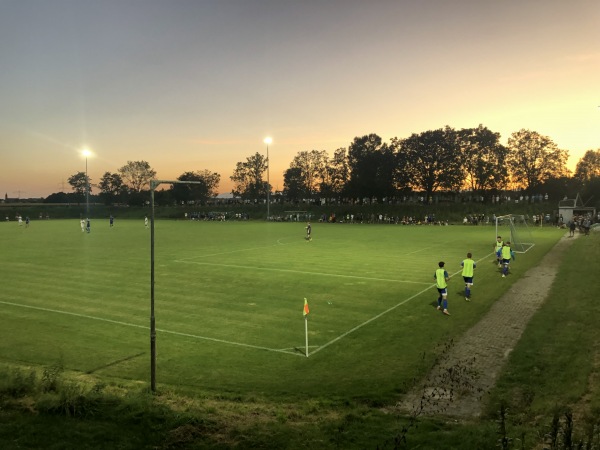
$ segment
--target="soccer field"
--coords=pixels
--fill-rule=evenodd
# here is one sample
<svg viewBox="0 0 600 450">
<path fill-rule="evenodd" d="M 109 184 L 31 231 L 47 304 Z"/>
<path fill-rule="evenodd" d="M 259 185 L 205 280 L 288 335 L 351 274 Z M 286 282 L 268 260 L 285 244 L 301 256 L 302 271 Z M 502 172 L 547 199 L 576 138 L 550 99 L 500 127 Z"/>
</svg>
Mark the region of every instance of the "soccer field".
<svg viewBox="0 0 600 450">
<path fill-rule="evenodd" d="M 313 240 L 307 243 L 303 223 L 157 221 L 155 225 L 155 308 L 157 335 L 157 384 L 196 390 L 292 395 L 385 396 L 398 391 L 433 360 L 447 342 L 473 325 L 511 284 L 546 253 L 564 232 L 553 228 L 532 229 L 536 246 L 513 262 L 512 275 L 501 280 L 492 251 L 495 231 L 492 226 L 416 226 L 313 223 Z M 114 379 L 150 381 L 150 232 L 141 221 L 118 221 L 110 228 L 107 220 L 93 220 L 91 233 L 82 233 L 76 220 L 34 221 L 28 229 L 13 222 L 0 224 L 2 286 L 0 292 L 0 362 L 36 366 L 60 363 L 68 370 Z M 437 296 L 432 275 L 442 259 L 449 274 L 449 318 L 434 310 Z M 460 264 L 469 250 L 477 263 L 472 302 L 465 302 Z M 305 357 L 304 297 L 309 303 L 308 335 L 309 357 Z"/>
</svg>

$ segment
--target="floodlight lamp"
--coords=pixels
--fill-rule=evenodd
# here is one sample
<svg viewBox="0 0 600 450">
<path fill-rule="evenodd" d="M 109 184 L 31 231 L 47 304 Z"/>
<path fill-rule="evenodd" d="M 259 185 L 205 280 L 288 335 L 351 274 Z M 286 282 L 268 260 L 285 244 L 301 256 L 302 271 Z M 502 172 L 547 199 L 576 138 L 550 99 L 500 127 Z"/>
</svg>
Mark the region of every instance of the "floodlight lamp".
<svg viewBox="0 0 600 450">
<path fill-rule="evenodd" d="M 272 143 L 272 139 L 271 137 L 267 137 L 264 139 L 264 143 L 268 145 L 270 145 Z"/>
</svg>

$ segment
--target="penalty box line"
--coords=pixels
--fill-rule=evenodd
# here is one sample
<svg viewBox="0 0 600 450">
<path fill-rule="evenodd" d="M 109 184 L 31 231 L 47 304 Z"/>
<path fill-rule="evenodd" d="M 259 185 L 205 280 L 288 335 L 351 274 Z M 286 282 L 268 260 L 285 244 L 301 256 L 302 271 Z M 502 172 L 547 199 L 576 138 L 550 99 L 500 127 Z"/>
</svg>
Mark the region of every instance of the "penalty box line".
<svg viewBox="0 0 600 450">
<path fill-rule="evenodd" d="M 287 236 L 278 239 L 275 244 L 271 244 L 257 247 L 247 248 L 240 249 L 223 252 L 201 255 L 197 255 L 185 258 L 180 258 L 175 262 L 185 262 L 200 258 L 207 258 L 211 257 L 224 255 L 257 250 L 268 248 L 276 247 L 282 245 L 290 245 L 280 242 L 285 239 L 291 239 Z"/>
<path fill-rule="evenodd" d="M 17 307 L 72 316 L 86 319 L 100 321 L 125 326 L 143 329 L 149 331 L 151 327 L 126 322 L 109 319 L 77 313 L 66 311 L 21 304 L 10 302 L 0 301 L 1 304 Z M 290 351 L 286 349 L 276 349 L 237 342 L 230 341 L 191 334 L 157 328 L 156 331 L 159 332 L 201 340 L 216 342 L 231 345 L 280 353 L 288 354 L 298 356 L 305 356 L 294 351 Z"/>
<path fill-rule="evenodd" d="M 369 319 L 323 345 L 319 347 L 310 354 L 312 355 L 329 346 L 334 343 L 351 334 L 361 328 L 376 320 L 424 293 L 436 286 L 435 283 L 417 293 Z M 478 263 L 488 258 L 492 253 L 486 255 L 482 258 L 475 262 Z M 453 277 L 462 272 L 462 268 L 451 275 L 449 275 L 449 278 Z"/>
<path fill-rule="evenodd" d="M 401 283 L 428 285 L 431 283 L 406 280 L 388 279 L 382 278 L 368 277 L 349 275 L 337 274 L 318 272 L 301 271 L 288 269 L 274 268 L 250 266 L 215 263 L 197 261 L 183 260 L 173 260 L 177 263 L 203 265 L 222 267 L 255 270 L 273 271 L 276 272 L 293 273 L 303 275 L 314 275 L 335 277 L 353 279 L 357 279 Z"/>
</svg>

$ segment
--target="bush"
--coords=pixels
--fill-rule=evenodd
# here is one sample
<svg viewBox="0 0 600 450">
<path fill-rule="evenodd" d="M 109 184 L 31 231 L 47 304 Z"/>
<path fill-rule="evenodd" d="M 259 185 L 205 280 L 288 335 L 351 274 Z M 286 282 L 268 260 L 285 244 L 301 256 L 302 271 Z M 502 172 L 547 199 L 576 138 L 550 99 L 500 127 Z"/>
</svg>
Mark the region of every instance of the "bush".
<svg viewBox="0 0 600 450">
<path fill-rule="evenodd" d="M 58 362 L 49 367 L 44 368 L 41 383 L 41 387 L 43 392 L 58 392 L 59 386 L 64 368 L 62 362 Z"/>
<path fill-rule="evenodd" d="M 83 386 L 75 382 L 63 382 L 57 392 L 53 392 L 45 391 L 36 402 L 36 407 L 40 413 L 70 417 L 86 417 L 94 415 L 99 411 L 102 400 L 101 394 L 87 389 Z"/>
<path fill-rule="evenodd" d="M 31 394 L 35 392 L 37 384 L 37 373 L 33 370 L 27 371 L 15 368 L 15 369 L 2 371 L 4 372 L 0 374 L 0 396 L 5 397 L 19 398 Z"/>
</svg>

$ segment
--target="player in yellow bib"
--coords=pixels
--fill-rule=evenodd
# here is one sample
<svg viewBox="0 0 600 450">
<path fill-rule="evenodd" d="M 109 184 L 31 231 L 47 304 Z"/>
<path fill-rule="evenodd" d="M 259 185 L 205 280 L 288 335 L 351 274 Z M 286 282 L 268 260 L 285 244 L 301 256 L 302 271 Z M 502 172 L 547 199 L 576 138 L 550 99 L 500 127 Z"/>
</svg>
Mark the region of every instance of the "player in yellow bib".
<svg viewBox="0 0 600 450">
<path fill-rule="evenodd" d="M 471 291 L 471 287 L 473 284 L 474 269 L 476 268 L 476 264 L 472 258 L 472 254 L 469 252 L 466 259 L 462 261 L 461 266 L 463 267 L 462 274 L 463 278 L 465 282 L 465 300 L 470 302 Z"/>
<path fill-rule="evenodd" d="M 502 266 L 502 258 L 501 251 L 502 253 L 502 248 L 504 244 L 502 240 L 501 236 L 497 236 L 496 242 L 494 244 L 494 249 L 497 259 L 498 268 Z"/>
<path fill-rule="evenodd" d="M 444 315 L 450 315 L 448 311 L 447 294 L 447 283 L 449 279 L 449 276 L 447 272 L 444 268 L 445 263 L 442 261 L 438 263 L 438 268 L 434 274 L 434 278 L 436 281 L 436 286 L 439 293 L 437 310 L 442 310 Z"/>
<path fill-rule="evenodd" d="M 507 241 L 502 248 L 501 252 L 502 262 L 502 276 L 503 278 L 507 276 L 509 271 L 509 264 L 511 260 L 513 257 L 513 253 L 510 246 L 510 242 L 508 241 Z"/>
</svg>

